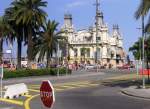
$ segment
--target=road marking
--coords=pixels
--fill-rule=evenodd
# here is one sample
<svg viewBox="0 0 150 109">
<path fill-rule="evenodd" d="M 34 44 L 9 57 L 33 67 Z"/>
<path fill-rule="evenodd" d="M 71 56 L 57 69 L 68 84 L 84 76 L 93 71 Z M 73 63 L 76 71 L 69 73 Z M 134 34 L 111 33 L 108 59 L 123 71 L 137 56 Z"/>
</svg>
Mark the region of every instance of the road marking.
<svg viewBox="0 0 150 109">
<path fill-rule="evenodd" d="M 41 87 L 39 86 L 30 86 L 27 88 L 31 88 L 38 89 Z"/>
<path fill-rule="evenodd" d="M 31 89 L 27 89 L 30 91 L 35 92 L 40 92 L 40 90 Z"/>
<path fill-rule="evenodd" d="M 80 84 L 78 85 L 73 85 L 71 86 L 79 87 L 83 87 L 96 86 L 100 84 Z"/>
<path fill-rule="evenodd" d="M 88 84 L 90 85 L 86 85 L 89 86 L 97 86 L 101 84 Z"/>
<path fill-rule="evenodd" d="M 22 95 L 22 96 L 30 98 L 32 95 Z"/>
<path fill-rule="evenodd" d="M 88 81 L 85 81 L 81 82 L 71 82 L 67 83 L 55 84 L 54 87 L 66 85 L 77 84 L 90 84 L 90 82 Z"/>
<path fill-rule="evenodd" d="M 37 95 L 32 96 L 26 100 L 25 101 L 24 103 L 25 109 L 30 109 L 30 101 L 34 98 L 40 95 L 41 94 L 37 94 Z"/>
<path fill-rule="evenodd" d="M 74 82 L 66 83 L 54 84 L 54 87 L 55 91 L 62 91 L 72 89 L 83 87 L 96 86 L 100 84 L 94 84 L 88 81 L 81 81 L 83 82 L 79 81 L 81 82 Z M 18 105 L 23 106 L 24 104 L 25 108 L 26 109 L 30 109 L 30 106 L 29 105 L 31 100 L 35 97 L 39 96 L 40 94 L 35 95 L 33 96 L 28 94 L 26 95 L 21 95 L 28 98 L 25 100 L 25 102 L 17 100 L 5 99 L 0 99 L 0 101 L 4 102 L 8 102 L 9 103 Z M 34 92 L 38 92 L 38 93 L 40 92 L 39 87 L 40 89 L 40 85 L 29 85 L 29 89 L 27 90 Z"/>
<path fill-rule="evenodd" d="M 54 88 L 61 87 L 76 86 L 76 87 L 81 86 L 85 86 L 90 85 L 90 83 L 86 83 L 78 84 L 80 83 L 74 84 L 76 83 L 72 84 L 64 84 L 66 85 L 62 84 L 61 86 L 59 85 L 54 85 Z M 37 89 L 41 88 L 39 87 L 41 86 L 29 86 L 29 88 L 30 88 L 33 89 L 31 88 Z"/>
<path fill-rule="evenodd" d="M 55 85 L 54 88 L 56 91 L 63 91 L 64 90 L 77 88 L 84 87 L 97 86 L 100 84 L 97 84 L 86 83 L 78 84 L 80 83 L 76 84 L 65 84 L 64 86 L 64 83 L 61 87 L 60 85 L 58 86 Z M 33 86 L 32 88 L 31 86 L 29 90 L 33 92 L 40 92 L 39 87 L 37 86 Z"/>
<path fill-rule="evenodd" d="M 18 105 L 22 106 L 24 104 L 23 101 L 16 100 L 6 99 L 0 98 L 0 101 L 4 102 L 8 102 L 9 103 Z"/>
<path fill-rule="evenodd" d="M 66 86 L 59 86 L 54 88 L 77 88 L 69 85 L 64 85 Z"/>
<path fill-rule="evenodd" d="M 54 88 L 55 91 L 62 91 L 66 89 L 64 89 Z"/>
<path fill-rule="evenodd" d="M 53 86 L 56 87 L 57 86 L 64 85 L 77 84 L 89 84 L 91 82 L 89 81 L 85 81 L 81 82 L 75 82 L 63 83 L 54 84 Z M 42 85 L 29 85 L 29 87 L 40 87 Z"/>
</svg>

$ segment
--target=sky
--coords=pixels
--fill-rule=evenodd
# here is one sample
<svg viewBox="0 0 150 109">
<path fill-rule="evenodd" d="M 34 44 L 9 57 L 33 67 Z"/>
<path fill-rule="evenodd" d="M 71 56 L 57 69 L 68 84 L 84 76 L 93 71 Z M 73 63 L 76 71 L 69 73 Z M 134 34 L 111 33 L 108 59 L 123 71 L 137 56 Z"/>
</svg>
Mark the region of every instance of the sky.
<svg viewBox="0 0 150 109">
<path fill-rule="evenodd" d="M 101 10 L 104 14 L 104 20 L 108 25 L 111 33 L 113 24 L 118 24 L 120 28 L 121 33 L 124 40 L 124 47 L 127 53 L 129 55 L 128 48 L 132 46 L 135 41 L 141 36 L 141 31 L 136 28 L 141 28 L 141 22 L 139 19 L 138 21 L 134 18 L 134 14 L 140 2 L 140 0 L 100 0 L 100 8 Z M 48 2 L 47 8 L 44 8 L 44 9 L 48 14 L 48 19 L 55 20 L 58 22 L 59 22 L 59 27 L 61 27 L 63 25 L 64 21 L 64 15 L 65 13 L 69 13 L 72 14 L 73 18 L 73 23 L 76 30 L 86 28 L 94 24 L 95 16 L 95 8 L 94 4 L 96 0 L 44 0 Z M 3 15 L 5 8 L 9 7 L 10 4 L 12 0 L 3 0 L 0 5 L 0 15 Z M 16 55 L 16 53 L 14 49 L 13 54 L 15 57 Z M 26 53 L 25 49 L 22 54 L 25 55 Z M 5 49 L 7 49 L 6 44 L 5 45 Z M 16 48 L 15 44 L 13 47 Z"/>
</svg>

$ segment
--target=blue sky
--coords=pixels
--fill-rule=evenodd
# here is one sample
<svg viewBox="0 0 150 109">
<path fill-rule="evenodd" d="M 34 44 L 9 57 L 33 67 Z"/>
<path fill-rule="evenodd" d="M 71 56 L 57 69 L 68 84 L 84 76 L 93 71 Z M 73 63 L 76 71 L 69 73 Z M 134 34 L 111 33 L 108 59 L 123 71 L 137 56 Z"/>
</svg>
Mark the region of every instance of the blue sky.
<svg viewBox="0 0 150 109">
<path fill-rule="evenodd" d="M 104 14 L 104 18 L 105 22 L 109 25 L 110 32 L 111 32 L 113 23 L 114 24 L 118 24 L 120 27 L 121 32 L 123 36 L 124 42 L 124 46 L 126 50 L 127 54 L 128 52 L 128 48 L 137 40 L 140 35 L 141 37 L 141 32 L 136 28 L 139 28 L 141 25 L 140 20 L 138 21 L 136 21 L 134 17 L 134 13 L 136 10 L 140 2 L 140 0 L 99 0 L 101 1 L 101 5 L 100 8 Z M 48 18 L 52 20 L 55 20 L 60 23 L 60 27 L 62 26 L 63 22 L 64 13 L 71 13 L 73 17 L 73 22 L 76 29 L 88 28 L 91 24 L 92 26 L 94 22 L 95 12 L 95 6 L 92 4 L 94 4 L 96 0 L 46 0 L 48 1 L 48 5 L 47 8 L 44 8 L 45 10 L 48 14 Z M 0 5 L 0 14 L 1 16 L 4 12 L 4 9 L 7 8 L 12 0 L 3 0 Z M 23 51 L 23 54 L 25 54 L 25 51 Z M 14 55 L 16 54 L 14 51 Z"/>
</svg>

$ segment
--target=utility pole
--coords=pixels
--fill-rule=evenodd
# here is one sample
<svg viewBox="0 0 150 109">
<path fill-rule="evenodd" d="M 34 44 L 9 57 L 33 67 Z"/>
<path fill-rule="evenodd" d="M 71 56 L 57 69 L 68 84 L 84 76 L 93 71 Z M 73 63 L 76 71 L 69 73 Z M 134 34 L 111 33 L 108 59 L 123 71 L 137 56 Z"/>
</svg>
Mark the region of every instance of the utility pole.
<svg viewBox="0 0 150 109">
<path fill-rule="evenodd" d="M 65 31 L 66 33 L 66 39 L 67 37 L 66 41 L 67 39 L 66 46 L 66 76 L 68 72 L 68 62 L 69 52 L 68 48 L 69 50 L 68 43 L 68 32 L 67 27 Z"/>
<path fill-rule="evenodd" d="M 137 73 L 137 80 L 139 80 L 139 69 L 142 69 L 142 46 L 141 35 L 139 38 L 139 58 L 136 63 L 136 65 L 137 69 L 136 67 Z M 140 32 L 141 33 L 142 28 L 135 28 L 138 29 Z M 138 87 L 140 87 L 139 85 Z M 143 38 L 142 37 L 142 39 L 143 39 Z"/>
<path fill-rule="evenodd" d="M 57 75 L 59 78 L 59 69 L 60 67 L 59 60 L 60 56 L 59 58 L 60 54 L 59 55 L 60 51 L 59 46 L 59 42 L 58 40 L 58 44 L 57 53 L 57 67 L 58 65 L 57 69 L 58 67 L 57 71 Z"/>
<path fill-rule="evenodd" d="M 144 23 L 144 15 L 142 15 L 142 40 L 143 38 L 142 43 L 142 74 L 143 84 L 143 88 L 145 88 L 145 77 L 144 73 L 145 65 L 145 59 L 143 58 L 145 58 L 144 54 L 145 56 L 144 51 L 145 53 L 144 46 L 145 36 Z"/>
<path fill-rule="evenodd" d="M 96 54 L 95 59 L 96 57 L 95 61 L 97 68 L 97 73 L 98 71 L 98 39 L 97 41 L 98 33 L 98 19 L 99 7 L 100 5 L 99 0 L 96 0 L 96 5 L 95 3 L 96 7 L 96 49 L 95 56 Z"/>
</svg>

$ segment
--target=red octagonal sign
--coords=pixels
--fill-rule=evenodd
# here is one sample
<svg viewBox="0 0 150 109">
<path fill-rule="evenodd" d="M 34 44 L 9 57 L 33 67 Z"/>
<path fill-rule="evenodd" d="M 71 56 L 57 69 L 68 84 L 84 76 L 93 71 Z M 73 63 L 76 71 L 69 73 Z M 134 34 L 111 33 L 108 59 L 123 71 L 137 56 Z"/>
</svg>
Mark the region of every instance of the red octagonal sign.
<svg viewBox="0 0 150 109">
<path fill-rule="evenodd" d="M 53 105 L 55 101 L 54 89 L 50 81 L 46 80 L 47 81 L 43 81 L 40 88 L 40 96 L 43 103 L 46 107 L 51 108 Z"/>
</svg>

